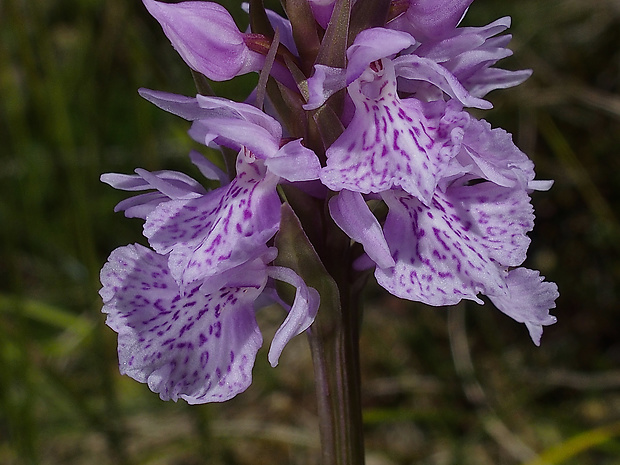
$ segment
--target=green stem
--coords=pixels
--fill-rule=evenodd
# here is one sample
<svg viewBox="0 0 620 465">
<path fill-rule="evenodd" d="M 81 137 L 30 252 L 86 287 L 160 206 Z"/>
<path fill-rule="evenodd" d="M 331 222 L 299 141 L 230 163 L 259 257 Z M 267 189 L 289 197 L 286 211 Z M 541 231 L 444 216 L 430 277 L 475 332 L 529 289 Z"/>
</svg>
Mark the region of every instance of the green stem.
<svg viewBox="0 0 620 465">
<path fill-rule="evenodd" d="M 346 289 L 340 288 L 341 296 L 340 308 L 328 309 L 323 307 L 309 333 L 309 339 L 314 365 L 322 454 L 322 465 L 364 465 L 364 449 L 360 391 L 359 342 L 359 307 L 352 302 Z"/>
<path fill-rule="evenodd" d="M 340 230 L 334 222 L 324 216 L 327 210 L 323 203 L 290 186 L 282 189 L 288 201 L 283 205 L 280 230 L 274 242 L 279 251 L 276 264 L 287 267 L 297 272 L 308 284 L 319 292 L 321 301 L 315 321 L 307 332 L 313 359 L 322 452 L 321 465 L 364 465 L 364 448 L 360 393 L 359 328 L 361 317 L 359 302 L 359 289 L 352 283 L 360 283 L 359 277 L 352 272 L 350 238 Z M 291 206 L 297 207 L 295 212 Z"/>
</svg>

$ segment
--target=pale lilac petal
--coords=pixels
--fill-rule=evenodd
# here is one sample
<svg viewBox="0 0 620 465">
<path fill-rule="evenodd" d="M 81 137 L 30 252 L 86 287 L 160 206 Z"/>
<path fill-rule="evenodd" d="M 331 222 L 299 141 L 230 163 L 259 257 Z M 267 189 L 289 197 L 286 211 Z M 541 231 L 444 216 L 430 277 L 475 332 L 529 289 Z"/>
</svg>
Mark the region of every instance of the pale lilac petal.
<svg viewBox="0 0 620 465">
<path fill-rule="evenodd" d="M 260 295 L 254 302 L 254 307 L 256 311 L 269 306 L 276 304 L 286 309 L 290 309 L 290 305 L 288 305 L 282 300 L 278 294 L 276 287 L 275 281 L 271 278 L 269 278 L 265 287 Z"/>
<path fill-rule="evenodd" d="M 389 57 L 415 44 L 415 39 L 406 33 L 384 28 L 371 28 L 362 31 L 358 34 L 353 43 L 347 50 L 347 55 L 348 61 L 347 65 L 346 78 L 347 85 L 358 79 L 367 68 L 372 63 L 383 58 Z"/>
<path fill-rule="evenodd" d="M 385 236 L 396 264 L 394 268 L 376 268 L 375 273 L 378 283 L 395 296 L 436 306 L 457 304 L 462 298 L 482 303 L 477 294 L 504 295 L 507 291 L 502 269 L 491 258 L 472 230 L 473 220 L 464 216 L 456 204 L 449 196 L 437 190 L 431 206 L 427 206 L 404 192 L 391 191 L 381 194 L 390 209 L 384 227 Z"/>
<path fill-rule="evenodd" d="M 117 212 L 123 211 L 125 216 L 128 218 L 140 218 L 146 221 L 146 217 L 160 204 L 170 200 L 170 198 L 158 192 L 152 192 L 150 193 L 137 195 L 124 200 L 120 202 L 115 206 L 114 211 Z"/>
<path fill-rule="evenodd" d="M 465 106 L 483 109 L 488 109 L 492 108 L 492 104 L 485 100 L 475 97 L 468 92 L 454 75 L 445 68 L 432 60 L 414 55 L 406 55 L 395 59 L 394 62 L 397 76 L 402 79 L 427 82 L 437 87 L 448 95 L 459 100 Z M 415 90 L 415 81 L 410 90 Z"/>
<path fill-rule="evenodd" d="M 260 276 L 261 282 L 269 282 L 266 265 L 274 261 L 278 254 L 277 248 L 273 247 L 268 247 L 264 244 L 258 244 L 253 254 L 244 262 L 233 268 L 229 268 L 224 271 L 199 282 L 201 291 L 206 294 L 213 294 L 225 287 L 236 288 L 243 288 L 254 285 L 252 283 Z M 255 303 L 260 295 L 256 295 L 253 301 Z"/>
<path fill-rule="evenodd" d="M 314 17 L 318 24 L 324 29 L 326 29 L 331 18 L 335 2 L 335 0 L 308 0 Z"/>
<path fill-rule="evenodd" d="M 549 190 L 553 186 L 554 182 L 553 180 L 532 180 L 534 181 L 529 181 L 527 186 L 528 190 L 539 191 L 545 191 Z"/>
<path fill-rule="evenodd" d="M 394 187 L 401 187 L 427 204 L 432 197 L 439 178 L 449 162 L 458 152 L 463 126 L 469 117 L 463 112 L 443 102 L 426 103 L 415 99 L 399 100 L 396 90 L 396 83 L 393 66 L 390 60 L 381 60 L 383 70 L 376 71 L 368 68 L 366 80 L 360 79 L 349 86 L 349 93 L 355 104 L 354 118 L 344 132 L 327 151 L 327 166 L 322 170 L 321 180 L 335 192 L 344 189 L 364 193 L 379 193 Z"/>
<path fill-rule="evenodd" d="M 282 129 L 280 123 L 275 119 L 256 107 L 242 102 L 236 102 L 225 98 L 197 95 L 196 98 L 201 108 L 217 112 L 208 114 L 214 114 L 220 117 L 227 117 L 233 119 L 240 119 L 247 121 L 263 128 L 276 139 L 280 139 L 282 135 Z"/>
<path fill-rule="evenodd" d="M 139 88 L 138 92 L 141 97 L 160 108 L 168 112 L 185 119 L 191 121 L 198 119 L 206 114 L 205 110 L 200 107 L 196 98 L 160 91 L 143 88 Z"/>
<path fill-rule="evenodd" d="M 503 32 L 510 26 L 511 21 L 510 17 L 503 17 L 483 27 L 458 28 L 449 36 L 442 40 L 425 42 L 415 50 L 416 55 L 430 59 L 440 64 L 452 74 L 473 97 L 479 98 L 483 97 L 492 90 L 510 87 L 521 83 L 531 75 L 531 70 L 508 71 L 491 67 L 501 59 L 512 55 L 512 51 L 507 48 L 511 38 L 509 34 L 493 37 Z"/>
<path fill-rule="evenodd" d="M 197 100 L 204 113 L 199 119 L 195 120 L 189 132 L 190 136 L 195 140 L 206 145 L 212 142 L 237 150 L 244 146 L 259 158 L 266 159 L 278 151 L 282 133 L 282 128 L 278 121 L 255 107 L 247 104 L 230 101 L 225 99 L 198 95 Z"/>
<path fill-rule="evenodd" d="M 330 96 L 347 86 L 347 70 L 342 68 L 338 68 L 317 64 L 313 75 L 307 81 L 309 95 L 307 104 L 303 105 L 304 110 L 312 110 L 318 108 L 325 103 Z"/>
<path fill-rule="evenodd" d="M 530 241 L 526 234 L 534 228 L 534 211 L 530 201 L 530 197 L 524 189 L 508 189 L 489 182 L 483 182 L 471 186 L 465 185 L 449 188 L 450 201 L 454 206 L 451 219 L 467 227 L 469 236 L 481 253 L 484 248 L 484 255 L 504 266 L 518 266 L 525 260 Z"/>
<path fill-rule="evenodd" d="M 544 277 L 537 271 L 524 268 L 517 268 L 508 273 L 506 280 L 508 287 L 508 293 L 504 295 L 490 296 L 491 301 L 495 304 L 497 308 L 515 320 L 525 324 L 535 345 L 539 346 L 544 326 L 556 323 L 556 317 L 549 314 L 549 310 L 556 307 L 555 301 L 559 296 L 557 285 L 551 282 L 544 282 Z"/>
<path fill-rule="evenodd" d="M 196 150 L 191 150 L 189 156 L 191 161 L 199 170 L 205 178 L 219 181 L 221 186 L 226 185 L 230 180 L 228 175 L 221 169 Z"/>
<path fill-rule="evenodd" d="M 235 143 L 236 148 L 255 137 L 268 141 L 273 146 L 273 140 L 278 142 L 282 136 L 282 130 L 279 122 L 259 109 L 249 104 L 232 101 L 224 98 L 199 95 L 191 97 L 146 89 L 140 89 L 139 94 L 148 101 L 162 109 L 190 121 L 200 121 L 205 128 L 205 134 L 199 138 L 204 139 L 209 135 L 207 141 L 201 140 L 201 142 L 207 144 L 217 136 Z M 252 132 L 246 135 L 247 130 Z M 221 135 L 219 131 L 224 131 Z M 257 145 L 256 141 L 253 145 Z"/>
<path fill-rule="evenodd" d="M 183 295 L 168 272 L 166 258 L 138 244 L 115 249 L 101 272 L 102 289 L 100 293 L 104 301 L 103 312 L 107 314 L 107 324 L 118 333 L 120 372 L 146 384 L 164 400 L 181 398 L 192 404 L 227 400 L 246 389 L 251 384 L 251 372 L 257 352 L 262 343 L 262 338 L 254 317 L 252 303 L 267 282 L 263 263 L 252 264 L 244 271 L 247 286 L 243 287 L 223 287 L 215 293 L 203 293 L 198 285 Z"/>
<path fill-rule="evenodd" d="M 280 124 L 273 118 L 251 105 L 231 101 L 221 98 L 198 95 L 194 98 L 187 97 L 144 89 L 140 89 L 140 95 L 147 100 L 165 110 L 183 118 L 194 122 L 189 132 L 191 137 L 203 144 L 208 145 L 212 142 L 237 150 L 244 146 L 261 158 L 266 158 L 278 151 L 282 132 Z"/>
<path fill-rule="evenodd" d="M 262 127 L 250 122 L 240 119 L 225 118 L 205 118 L 194 121 L 188 133 L 195 141 L 208 146 L 212 141 L 218 145 L 227 147 L 234 150 L 240 150 L 243 146 L 261 159 L 265 159 L 278 151 L 280 139 L 274 137 L 266 130 Z"/>
<path fill-rule="evenodd" d="M 366 254 L 381 268 L 388 268 L 395 265 L 381 227 L 377 219 L 372 213 L 363 198 L 362 194 L 353 192 L 346 190 L 342 190 L 338 195 L 331 198 L 329 202 L 329 211 L 336 224 L 353 240 L 363 245 Z"/>
<path fill-rule="evenodd" d="M 292 183 L 295 187 L 297 189 L 317 199 L 325 199 L 329 197 L 331 192 L 320 180 L 313 180 L 309 181 L 296 181 Z M 284 180 L 280 180 L 282 184 L 286 184 L 291 183 Z"/>
<path fill-rule="evenodd" d="M 279 30 L 279 40 L 293 55 L 298 56 L 298 52 L 293 35 L 290 21 L 272 10 L 266 9 L 266 13 L 270 23 L 274 30 Z"/>
<path fill-rule="evenodd" d="M 293 270 L 282 267 L 270 266 L 267 270 L 268 275 L 274 279 L 288 283 L 296 288 L 296 294 L 292 305 L 285 320 L 275 333 L 268 355 L 268 360 L 273 367 L 277 366 L 279 358 L 286 344 L 294 337 L 300 334 L 304 331 L 312 324 L 317 313 L 320 301 L 320 297 L 317 291 L 313 288 L 307 286 L 301 277 L 298 276 Z"/>
<path fill-rule="evenodd" d="M 511 17 L 503 17 L 485 26 L 479 27 L 464 27 L 455 29 L 449 36 L 439 40 L 424 41 L 416 50 L 416 54 L 432 59 L 440 63 L 448 62 L 464 53 L 480 48 L 492 37 L 503 32 L 511 26 Z"/>
<path fill-rule="evenodd" d="M 138 169 L 135 175 L 129 175 L 114 173 L 103 174 L 100 179 L 104 182 L 119 190 L 132 191 L 139 191 L 153 189 L 160 189 L 160 191 L 137 195 L 119 202 L 115 207 L 114 211 L 124 211 L 126 217 L 131 218 L 135 217 L 144 219 L 161 203 L 172 199 L 188 199 L 198 197 L 206 193 L 205 188 L 192 178 L 180 172 L 166 170 L 153 172 Z"/>
<path fill-rule="evenodd" d="M 281 16 L 276 12 L 270 9 L 266 8 L 265 11 L 268 19 L 274 31 L 279 30 L 279 42 L 287 48 L 293 55 L 298 56 L 298 53 L 294 39 L 291 24 L 289 20 Z M 246 2 L 241 4 L 241 9 L 247 14 L 249 14 L 250 8 L 250 4 Z M 246 32 L 250 33 L 252 29 L 248 26 Z"/>
<path fill-rule="evenodd" d="M 430 41 L 422 43 L 416 48 L 414 53 L 419 56 L 430 59 L 439 64 L 447 62 L 463 53 L 476 49 L 484 44 L 485 38 L 478 34 L 472 33 L 468 34 L 467 31 L 470 28 L 459 28 L 454 31 L 454 34 L 439 41 Z"/>
<path fill-rule="evenodd" d="M 192 193 L 199 194 L 204 194 L 206 191 L 202 185 L 189 176 L 181 172 L 166 170 L 152 172 L 150 173 L 144 170 L 136 170 L 137 175 L 130 175 L 115 173 L 106 173 L 100 176 L 100 180 L 116 189 L 128 191 L 137 191 L 153 189 L 157 189 L 156 186 L 165 184 L 175 190 L 177 197 L 183 197 Z M 141 174 L 148 173 L 150 174 L 146 177 Z"/>
<path fill-rule="evenodd" d="M 131 175 L 119 173 L 105 173 L 100 176 L 100 180 L 116 189 L 128 191 L 137 191 L 151 189 L 150 184 L 139 175 Z"/>
<path fill-rule="evenodd" d="M 479 71 L 471 77 L 464 80 L 464 84 L 469 90 L 472 96 L 483 97 L 491 91 L 498 89 L 504 89 L 516 86 L 522 83 L 532 75 L 532 70 L 529 69 L 513 71 L 496 68 L 487 68 Z"/>
<path fill-rule="evenodd" d="M 318 180 L 321 167 L 318 158 L 314 152 L 301 144 L 301 138 L 287 143 L 271 157 L 265 160 L 265 165 L 270 172 L 291 182 Z"/>
<path fill-rule="evenodd" d="M 501 186 L 510 187 L 526 188 L 529 182 L 533 180 L 535 175 L 533 162 L 520 150 L 515 145 L 510 134 L 499 128 L 492 129 L 491 125 L 486 120 L 477 120 L 472 118 L 469 124 L 465 129 L 463 140 L 462 149 L 457 158 L 462 165 L 474 165 L 470 172 Z"/>
<path fill-rule="evenodd" d="M 464 15 L 467 9 L 473 0 L 445 0 L 441 1 L 431 0 L 411 0 L 410 5 L 406 13 L 406 17 L 409 21 L 412 27 L 412 31 L 418 39 L 427 38 L 441 38 L 451 33 L 458 24 Z"/>
<path fill-rule="evenodd" d="M 449 71 L 453 74 L 463 83 L 469 82 L 470 78 L 475 80 L 476 75 L 493 64 L 502 59 L 510 56 L 514 53 L 507 48 L 501 47 L 496 47 L 489 43 L 482 47 L 462 53 L 444 64 Z M 498 39 L 510 38 L 510 36 L 505 36 Z M 491 42 L 492 39 L 487 42 Z"/>
<path fill-rule="evenodd" d="M 260 70 L 265 58 L 259 54 L 251 51 L 244 42 L 244 36 L 238 29 L 233 19 L 224 6 L 212 2 L 190 1 L 175 3 L 165 3 L 152 0 L 142 0 L 147 9 L 160 24 L 164 32 L 183 59 L 190 67 L 211 79 L 218 81 L 228 80 L 240 74 Z"/>
<path fill-rule="evenodd" d="M 202 194 L 206 193 L 205 189 L 197 183 L 195 184 L 201 188 L 200 189 L 192 190 L 188 189 L 188 184 L 183 182 L 179 184 L 172 182 L 168 179 L 162 178 L 156 174 L 140 168 L 138 168 L 134 171 L 147 182 L 151 188 L 158 191 L 172 199 L 182 199 L 195 198 Z"/>
<path fill-rule="evenodd" d="M 254 257 L 258 248 L 273 236 L 279 227 L 280 213 L 280 200 L 276 191 L 277 177 L 265 173 L 265 169 L 242 153 L 238 158 L 237 175 L 230 184 L 210 192 L 204 196 L 186 201 L 173 201 L 160 204 L 149 216 L 144 226 L 144 233 L 152 247 L 160 254 L 170 253 L 169 267 L 182 288 L 197 280 L 205 278 L 236 266 Z"/>
</svg>

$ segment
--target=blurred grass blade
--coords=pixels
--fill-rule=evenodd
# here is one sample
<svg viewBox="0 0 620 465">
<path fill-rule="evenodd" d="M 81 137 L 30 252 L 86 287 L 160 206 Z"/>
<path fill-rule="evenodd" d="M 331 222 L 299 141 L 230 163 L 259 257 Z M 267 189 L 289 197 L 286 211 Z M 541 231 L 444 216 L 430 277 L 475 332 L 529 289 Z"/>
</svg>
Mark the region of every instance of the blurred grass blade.
<svg viewBox="0 0 620 465">
<path fill-rule="evenodd" d="M 4 295 L 0 294 L 0 314 L 19 314 L 19 316 L 27 318 L 37 322 L 62 329 L 68 330 L 82 337 L 88 336 L 92 330 L 93 324 L 82 316 L 74 314 L 67 310 L 33 299 L 24 299 L 13 296 Z"/>
<path fill-rule="evenodd" d="M 577 88 L 568 90 L 567 93 L 571 98 L 574 98 L 578 101 L 589 107 L 602 110 L 616 118 L 620 118 L 620 96 L 594 88 L 583 86 Z"/>
<path fill-rule="evenodd" d="M 620 222 L 614 210 L 590 175 L 588 169 L 585 167 L 551 117 L 545 115 L 540 118 L 539 128 L 543 137 L 565 170 L 570 179 L 576 186 L 591 211 L 597 219 L 605 228 L 610 237 L 618 237 L 620 229 Z M 618 241 L 610 240 L 612 247 L 619 247 Z"/>
<path fill-rule="evenodd" d="M 608 441 L 613 438 L 620 436 L 620 421 L 610 425 L 586 431 L 578 434 L 557 445 L 550 448 L 544 452 L 536 459 L 523 465 L 555 465 L 560 464 L 587 450 L 598 446 Z"/>
</svg>

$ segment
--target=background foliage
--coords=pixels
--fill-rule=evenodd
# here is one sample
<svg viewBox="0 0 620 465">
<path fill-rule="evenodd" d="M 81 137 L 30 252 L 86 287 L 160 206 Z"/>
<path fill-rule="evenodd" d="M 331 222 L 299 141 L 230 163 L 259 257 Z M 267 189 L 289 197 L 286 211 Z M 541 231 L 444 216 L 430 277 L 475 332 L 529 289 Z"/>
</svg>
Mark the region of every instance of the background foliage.
<svg viewBox="0 0 620 465">
<path fill-rule="evenodd" d="M 113 206 L 125 196 L 98 182 L 101 172 L 130 172 L 135 168 L 189 170 L 187 124 L 139 99 L 136 90 L 141 86 L 190 95 L 195 92 L 190 74 L 138 0 L 3 0 L 0 4 L 0 396 L 0 464 L 316 464 L 318 448 L 310 358 L 305 340 L 299 337 L 286 350 L 277 369 L 268 368 L 265 351 L 260 352 L 251 389 L 226 404 L 189 407 L 183 403 L 163 403 L 143 385 L 118 375 L 114 333 L 106 328 L 100 310 L 98 272 L 112 248 L 141 239 L 140 223 L 113 213 Z M 483 25 L 503 15 L 512 15 L 515 55 L 503 64 L 509 69 L 534 68 L 534 76 L 523 86 L 490 95 L 495 107 L 485 118 L 515 134 L 516 143 L 536 161 L 539 178 L 557 180 L 551 192 L 534 194 L 537 220 L 528 264 L 559 284 L 561 295 L 555 312 L 560 322 L 545 331 L 541 349 L 531 345 L 525 330 L 489 305 L 436 309 L 398 300 L 375 288 L 369 289 L 362 339 L 365 417 L 369 465 L 414 464 L 556 464 L 603 465 L 620 463 L 620 340 L 619 335 L 620 249 L 620 3 L 616 0 L 513 0 L 509 1 L 475 0 L 466 20 L 469 25 Z M 228 96 L 243 99 L 252 80 L 244 78 L 217 87 Z M 259 322 L 269 337 L 283 315 L 275 308 L 263 313 Z"/>
</svg>

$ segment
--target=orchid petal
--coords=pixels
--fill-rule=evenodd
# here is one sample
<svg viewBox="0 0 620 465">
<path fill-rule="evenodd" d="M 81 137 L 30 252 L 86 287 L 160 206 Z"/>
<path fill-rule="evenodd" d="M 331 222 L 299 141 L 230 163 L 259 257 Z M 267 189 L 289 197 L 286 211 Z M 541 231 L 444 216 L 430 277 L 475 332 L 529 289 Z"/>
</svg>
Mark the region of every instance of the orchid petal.
<svg viewBox="0 0 620 465">
<path fill-rule="evenodd" d="M 211 180 L 218 180 L 221 186 L 226 185 L 230 180 L 228 175 L 221 169 L 196 150 L 191 150 L 189 156 L 191 161 L 199 170 L 204 177 Z"/>
<path fill-rule="evenodd" d="M 276 189 L 277 177 L 265 173 L 265 168 L 251 162 L 249 157 L 241 153 L 238 159 L 237 176 L 231 183 L 196 199 L 166 202 L 159 205 L 146 220 L 144 227 L 144 233 L 152 247 L 160 254 L 170 253 L 169 265 L 173 275 L 183 288 L 194 281 L 208 277 L 236 266 L 254 257 L 260 245 L 264 245 L 277 231 L 280 218 L 280 202 Z"/>
<path fill-rule="evenodd" d="M 277 366 L 279 358 L 286 344 L 294 337 L 300 334 L 307 329 L 313 322 L 318 310 L 320 299 L 318 292 L 313 288 L 307 286 L 301 277 L 300 277 L 292 270 L 288 268 L 275 266 L 271 266 L 267 270 L 268 275 L 275 279 L 286 282 L 296 288 L 295 298 L 286 318 L 282 325 L 277 330 L 272 341 L 268 356 L 268 360 L 273 367 Z"/>
<path fill-rule="evenodd" d="M 280 123 L 275 119 L 254 106 L 246 103 L 233 101 L 223 98 L 198 95 L 195 97 L 201 108 L 207 110 L 216 111 L 218 116 L 247 121 L 263 128 L 276 139 L 282 138 L 282 129 Z"/>
<path fill-rule="evenodd" d="M 485 100 L 472 96 L 452 73 L 442 66 L 429 59 L 413 55 L 407 55 L 394 60 L 395 67 L 397 76 L 403 79 L 428 82 L 436 86 L 444 92 L 452 97 L 457 99 L 466 106 L 483 109 L 488 109 L 492 108 L 492 104 Z"/>
<path fill-rule="evenodd" d="M 127 218 L 140 218 L 146 221 L 146 217 L 160 204 L 170 200 L 170 198 L 159 192 L 149 192 L 151 193 L 142 194 L 131 197 L 120 202 L 115 206 L 114 211 L 117 212 L 123 211 Z"/>
<path fill-rule="evenodd" d="M 390 251 L 377 218 L 373 215 L 361 194 L 342 189 L 338 195 L 331 198 L 329 202 L 329 211 L 336 224 L 350 237 L 355 241 L 363 245 L 366 254 L 381 268 L 388 268 L 394 266 L 395 262 L 390 253 Z"/>
<path fill-rule="evenodd" d="M 464 27 L 455 29 L 450 35 L 440 40 L 424 41 L 416 50 L 416 54 L 432 59 L 440 63 L 448 61 L 458 56 L 463 53 L 480 48 L 486 43 L 488 39 L 503 32 L 511 26 L 511 18 L 506 16 L 492 22 L 485 26 L 479 27 Z"/>
<path fill-rule="evenodd" d="M 327 186 L 336 191 L 344 189 L 364 193 L 379 193 L 398 186 L 428 204 L 431 199 L 439 178 L 451 158 L 457 154 L 463 127 L 468 118 L 466 114 L 443 102 L 426 103 L 415 99 L 400 100 L 397 95 L 394 68 L 390 60 L 381 60 L 383 69 L 376 72 L 370 68 L 367 72 L 368 80 L 360 79 L 349 86 L 349 93 L 355 105 L 355 113 L 352 121 L 343 133 L 327 151 L 327 166 L 322 170 L 321 179 Z"/>
<path fill-rule="evenodd" d="M 248 265 L 243 271 L 247 284 L 243 287 L 223 287 L 214 293 L 203 293 L 198 285 L 183 296 L 168 271 L 166 258 L 136 244 L 114 250 L 101 273 L 102 288 L 100 293 L 104 301 L 103 312 L 108 315 L 106 323 L 118 333 L 120 372 L 146 384 L 164 400 L 181 398 L 192 404 L 227 400 L 247 389 L 251 382 L 251 373 L 257 351 L 263 342 L 255 319 L 252 303 L 265 285 L 266 275 L 262 262 Z"/>
<path fill-rule="evenodd" d="M 437 190 L 431 206 L 425 206 L 418 200 L 403 192 L 392 191 L 381 194 L 390 209 L 384 227 L 385 236 L 397 266 L 390 268 L 377 268 L 375 273 L 378 283 L 395 296 L 436 306 L 457 304 L 462 298 L 482 303 L 476 294 L 503 295 L 507 290 L 500 267 L 492 261 L 483 245 L 479 244 L 472 232 L 473 220 L 458 215 L 463 215 L 448 196 Z"/>
<path fill-rule="evenodd" d="M 494 47 L 488 43 L 483 47 L 467 51 L 459 55 L 448 62 L 444 63 L 445 67 L 462 82 L 465 82 L 473 76 L 504 58 L 512 56 L 513 52 L 507 48 L 496 46 Z M 505 36 L 496 39 L 503 39 L 510 38 L 510 36 Z"/>
<path fill-rule="evenodd" d="M 492 129 L 488 121 L 472 119 L 465 129 L 461 153 L 456 158 L 463 164 L 474 164 L 475 168 L 470 170 L 470 172 L 501 186 L 510 187 L 526 188 L 529 182 L 534 179 L 534 164 L 514 143 L 511 135 L 504 130 L 499 128 Z"/>
<path fill-rule="evenodd" d="M 307 103 L 302 107 L 306 110 L 311 110 L 316 109 L 325 103 L 330 96 L 347 86 L 346 69 L 327 66 L 316 63 L 314 73 L 307 81 L 309 98 Z"/>
<path fill-rule="evenodd" d="M 238 151 L 243 146 L 260 158 L 265 159 L 277 152 L 282 135 L 282 128 L 276 120 L 255 107 L 247 104 L 234 102 L 219 98 L 197 95 L 197 101 L 205 113 L 199 119 L 195 120 L 189 132 L 190 136 L 199 142 L 208 145 L 211 141 Z"/>
<path fill-rule="evenodd" d="M 465 87 L 469 89 L 470 94 L 477 97 L 483 97 L 492 90 L 509 88 L 519 85 L 529 78 L 532 74 L 532 70 L 529 69 L 513 71 L 495 68 L 487 68 L 477 72 L 471 77 L 464 81 Z"/>
<path fill-rule="evenodd" d="M 308 0 L 314 17 L 318 24 L 324 29 L 326 29 L 332 16 L 335 0 Z"/>
<path fill-rule="evenodd" d="M 153 90 L 144 88 L 140 88 L 138 92 L 141 97 L 160 108 L 168 112 L 187 120 L 192 121 L 198 119 L 206 113 L 200 106 L 196 98 L 176 94 L 167 92 Z"/>
<path fill-rule="evenodd" d="M 244 147 L 260 158 L 265 159 L 279 150 L 279 138 L 275 138 L 266 130 L 262 127 L 247 121 L 239 119 L 223 118 L 212 117 L 214 118 L 205 118 L 194 121 L 188 133 L 194 140 L 207 146 L 212 142 L 238 151 Z"/>
<path fill-rule="evenodd" d="M 557 285 L 551 282 L 544 282 L 544 277 L 537 271 L 524 268 L 517 268 L 508 273 L 506 280 L 508 287 L 508 291 L 506 295 L 489 296 L 497 308 L 515 320 L 525 324 L 535 345 L 539 346 L 544 326 L 553 324 L 557 321 L 555 317 L 549 314 L 549 310 L 556 307 L 555 301 L 559 296 Z"/>
<path fill-rule="evenodd" d="M 242 145 L 245 130 L 253 130 L 257 134 L 262 134 L 261 138 L 279 140 L 282 135 L 282 130 L 280 125 L 275 119 L 253 106 L 245 103 L 234 102 L 223 98 L 198 95 L 194 97 L 188 97 L 180 95 L 146 89 L 140 89 L 139 94 L 148 101 L 169 112 L 190 121 L 200 120 L 203 124 L 214 127 L 209 133 L 222 136 L 236 142 L 237 146 Z M 233 130 L 226 130 L 226 124 L 237 125 Z M 217 129 L 222 129 L 226 134 L 219 134 Z M 238 132 L 240 140 L 234 136 Z M 209 141 L 214 139 L 213 135 Z"/>
<path fill-rule="evenodd" d="M 553 180 L 531 180 L 533 181 L 529 181 L 527 186 L 528 190 L 539 191 L 545 191 L 549 190 L 553 186 L 554 182 Z"/>
<path fill-rule="evenodd" d="M 389 57 L 415 44 L 415 39 L 408 34 L 403 32 L 378 27 L 364 30 L 359 33 L 352 44 L 347 50 L 347 56 L 348 60 L 346 76 L 347 85 L 358 79 L 371 63 L 381 59 Z"/>
<path fill-rule="evenodd" d="M 260 70 L 264 59 L 260 54 L 253 52 L 246 46 L 243 35 L 238 29 L 232 17 L 224 7 L 214 2 L 187 1 L 174 4 L 159 2 L 152 0 L 142 0 L 147 9 L 160 24 L 164 32 L 183 59 L 190 67 L 211 79 L 218 81 L 228 80 L 240 74 Z"/>
<path fill-rule="evenodd" d="M 315 153 L 301 144 L 301 138 L 287 143 L 271 157 L 265 160 L 265 165 L 270 172 L 291 182 L 318 180 L 321 167 L 318 159 Z"/>
<path fill-rule="evenodd" d="M 157 189 L 156 185 L 163 184 L 169 185 L 171 189 L 175 189 L 176 193 L 183 197 L 192 193 L 199 194 L 203 194 L 207 192 L 202 185 L 188 175 L 180 172 L 167 170 L 157 171 L 150 173 L 145 170 L 136 171 L 137 175 L 130 175 L 115 173 L 106 173 L 100 176 L 101 181 L 111 186 L 116 189 L 128 191 L 138 191 L 152 189 Z M 149 173 L 146 179 L 141 173 Z"/>
<path fill-rule="evenodd" d="M 518 266 L 525 260 L 530 241 L 526 234 L 534 228 L 534 213 L 529 196 L 524 189 L 508 189 L 489 182 L 482 182 L 471 186 L 465 185 L 452 187 L 448 191 L 452 205 L 452 221 L 465 226 L 473 245 L 484 255 L 503 266 Z"/>
<path fill-rule="evenodd" d="M 140 168 L 138 168 L 134 171 L 147 182 L 151 188 L 155 189 L 172 199 L 179 199 L 194 198 L 201 194 L 187 189 L 186 185 L 183 184 L 179 186 L 155 174 Z M 203 187 L 201 193 L 205 192 Z"/>
<path fill-rule="evenodd" d="M 103 174 L 99 179 L 117 189 L 129 191 L 137 191 L 162 188 L 161 191 L 137 195 L 119 202 L 115 207 L 114 211 L 124 211 L 126 217 L 131 218 L 135 217 L 145 219 L 159 204 L 172 198 L 177 199 L 188 199 L 198 197 L 206 193 L 205 188 L 192 178 L 180 172 L 164 170 L 151 173 L 145 170 L 136 170 L 137 175 L 129 175 L 114 173 Z"/>
<path fill-rule="evenodd" d="M 445 0 L 441 2 L 434 0 L 411 0 L 406 15 L 412 26 L 414 35 L 418 34 L 423 37 L 440 38 L 450 33 L 457 26 L 464 15 L 467 9 L 473 0 Z"/>
</svg>

